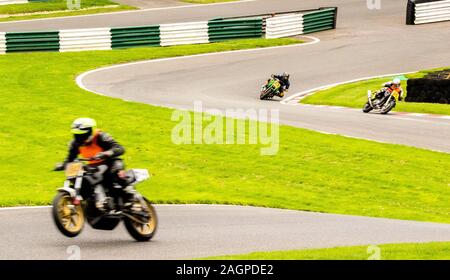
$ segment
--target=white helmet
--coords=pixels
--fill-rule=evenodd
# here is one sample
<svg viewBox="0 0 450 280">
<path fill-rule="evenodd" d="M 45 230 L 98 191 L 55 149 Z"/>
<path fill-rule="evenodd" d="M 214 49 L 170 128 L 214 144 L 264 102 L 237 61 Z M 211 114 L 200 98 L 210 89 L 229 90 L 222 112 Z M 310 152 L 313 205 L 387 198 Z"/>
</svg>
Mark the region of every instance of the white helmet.
<svg viewBox="0 0 450 280">
<path fill-rule="evenodd" d="M 89 142 L 93 135 L 95 131 L 97 124 L 95 120 L 90 118 L 78 118 L 73 122 L 71 127 L 71 131 L 74 136 L 76 142 L 80 144 L 82 144 L 86 142 Z"/>
<path fill-rule="evenodd" d="M 400 86 L 401 84 L 401 80 L 399 78 L 395 78 L 393 81 L 393 85 L 394 83 L 395 85 Z"/>
</svg>

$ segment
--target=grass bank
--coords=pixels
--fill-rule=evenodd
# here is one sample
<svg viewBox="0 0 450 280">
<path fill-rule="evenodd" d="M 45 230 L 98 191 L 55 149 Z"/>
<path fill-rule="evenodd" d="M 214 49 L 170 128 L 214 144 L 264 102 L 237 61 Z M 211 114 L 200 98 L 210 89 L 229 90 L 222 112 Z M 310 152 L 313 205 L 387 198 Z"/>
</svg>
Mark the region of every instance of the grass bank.
<svg viewBox="0 0 450 280">
<path fill-rule="evenodd" d="M 140 185 L 139 189 L 155 202 L 174 203 L 219 203 L 263 206 L 325 212 L 441 222 L 450 222 L 450 194 L 449 183 L 450 155 L 397 145 L 391 145 L 319 133 L 287 126 L 280 126 L 280 149 L 276 156 L 260 156 L 261 145 L 177 145 L 172 142 L 171 131 L 177 123 L 170 120 L 173 110 L 96 95 L 82 90 L 74 82 L 76 76 L 86 71 L 103 66 L 125 62 L 221 51 L 290 44 L 299 42 L 293 39 L 278 39 L 274 40 L 254 39 L 190 46 L 163 47 L 72 53 L 14 53 L 0 56 L 0 81 L 2 85 L 0 97 L 0 154 L 2 158 L 0 162 L 0 206 L 48 204 L 64 179 L 63 174 L 50 171 L 56 162 L 61 161 L 66 154 L 67 144 L 70 139 L 69 126 L 76 117 L 87 116 L 97 119 L 100 127 L 113 135 L 127 150 L 124 157 L 129 167 L 149 168 L 153 175 L 152 179 Z"/>
</svg>

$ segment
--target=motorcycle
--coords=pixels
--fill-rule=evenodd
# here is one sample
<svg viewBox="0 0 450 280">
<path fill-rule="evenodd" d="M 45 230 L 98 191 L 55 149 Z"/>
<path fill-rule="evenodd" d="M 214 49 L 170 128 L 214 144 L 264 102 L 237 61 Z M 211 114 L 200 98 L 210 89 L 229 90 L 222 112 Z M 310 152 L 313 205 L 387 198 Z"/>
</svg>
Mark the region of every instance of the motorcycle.
<svg viewBox="0 0 450 280">
<path fill-rule="evenodd" d="M 146 169 L 131 169 L 126 172 L 127 182 L 127 194 L 131 193 L 133 197 L 126 206 L 124 200 L 124 189 L 119 185 L 114 183 L 111 187 L 105 188 L 101 184 L 104 180 L 104 173 L 107 169 L 107 165 L 94 166 L 90 166 L 85 163 L 96 158 L 90 158 L 88 159 L 78 159 L 68 164 L 65 168 L 65 173 L 66 179 L 63 187 L 58 189 L 52 204 L 52 214 L 54 222 L 61 233 L 68 237 L 74 237 L 80 234 L 84 227 L 86 219 L 92 228 L 100 230 L 112 230 L 123 220 L 128 233 L 137 241 L 149 241 L 154 235 L 157 229 L 158 221 L 156 212 L 150 201 L 137 192 L 133 186 L 151 177 Z M 88 191 L 90 186 L 95 186 L 93 191 Z M 81 186 L 87 185 L 85 181 L 90 185 L 86 188 Z"/>
<path fill-rule="evenodd" d="M 279 94 L 281 86 L 281 84 L 279 80 L 275 78 L 270 78 L 267 83 L 261 87 L 260 94 L 260 100 L 263 100 L 270 99 Z"/>
<path fill-rule="evenodd" d="M 364 106 L 362 110 L 365 113 L 375 110 L 382 114 L 386 114 L 392 110 L 396 105 L 399 99 L 400 95 L 399 91 L 395 90 L 390 90 L 387 88 L 374 92 L 368 92 L 368 101 Z"/>
</svg>

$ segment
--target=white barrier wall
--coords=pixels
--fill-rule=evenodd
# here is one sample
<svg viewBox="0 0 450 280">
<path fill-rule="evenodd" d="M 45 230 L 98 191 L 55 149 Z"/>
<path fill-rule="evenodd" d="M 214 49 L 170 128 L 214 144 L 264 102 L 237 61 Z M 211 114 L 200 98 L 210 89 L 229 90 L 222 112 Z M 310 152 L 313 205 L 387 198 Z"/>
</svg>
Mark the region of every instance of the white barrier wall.
<svg viewBox="0 0 450 280">
<path fill-rule="evenodd" d="M 110 28 L 94 28 L 92 29 L 85 29 L 63 30 L 59 31 L 60 43 L 60 52 L 76 51 L 93 50 L 111 50 L 111 35 Z"/>
<path fill-rule="evenodd" d="M 208 22 L 195 22 L 176 24 L 160 24 L 160 32 L 161 46 L 179 45 L 186 44 L 207 43 L 209 42 L 208 29 Z"/>
<path fill-rule="evenodd" d="M 450 0 L 445 0 L 443 1 L 439 1 L 415 4 L 415 24 L 431 23 L 432 22 L 446 21 L 450 20 Z"/>
<path fill-rule="evenodd" d="M 4 32 L 0 32 L 0 54 L 2 54 L 6 53 L 6 37 Z"/>
<path fill-rule="evenodd" d="M 266 38 L 278 38 L 291 36 L 303 34 L 303 14 L 291 14 L 289 15 L 277 16 L 270 18 L 266 18 Z"/>
<path fill-rule="evenodd" d="M 28 0 L 0 0 L 0 5 L 16 4 L 21 4 L 28 3 Z"/>
</svg>

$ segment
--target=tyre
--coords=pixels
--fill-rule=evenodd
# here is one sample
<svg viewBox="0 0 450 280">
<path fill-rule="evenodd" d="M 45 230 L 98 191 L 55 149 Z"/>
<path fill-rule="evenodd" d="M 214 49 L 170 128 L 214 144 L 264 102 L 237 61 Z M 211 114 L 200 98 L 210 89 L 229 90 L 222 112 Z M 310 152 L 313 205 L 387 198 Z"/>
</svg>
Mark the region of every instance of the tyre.
<svg viewBox="0 0 450 280">
<path fill-rule="evenodd" d="M 364 113 L 367 113 L 373 110 L 373 109 L 369 102 L 367 102 L 364 106 L 362 110 Z"/>
<path fill-rule="evenodd" d="M 260 100 L 264 100 L 267 99 L 268 96 L 270 91 L 267 89 L 263 91 L 262 91 L 260 95 Z"/>
<path fill-rule="evenodd" d="M 388 113 L 395 107 L 396 103 L 395 101 L 390 101 L 389 104 L 387 104 L 384 106 L 383 107 L 380 111 L 381 114 L 386 114 Z"/>
<path fill-rule="evenodd" d="M 158 220 L 155 208 L 151 204 L 148 200 L 144 198 L 145 201 L 149 210 L 149 222 L 145 224 L 137 222 L 127 217 L 124 220 L 125 226 L 129 234 L 137 241 L 143 242 L 144 241 L 148 241 L 153 238 L 156 232 L 158 224 Z"/>
<path fill-rule="evenodd" d="M 52 204 L 52 213 L 53 219 L 57 227 L 61 233 L 68 237 L 74 237 L 80 234 L 83 229 L 85 222 L 85 218 L 83 209 L 81 204 L 77 205 L 72 205 L 72 197 L 67 193 L 63 192 L 59 192 L 55 197 Z"/>
</svg>

